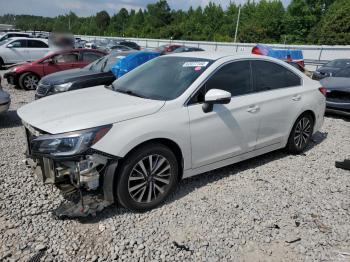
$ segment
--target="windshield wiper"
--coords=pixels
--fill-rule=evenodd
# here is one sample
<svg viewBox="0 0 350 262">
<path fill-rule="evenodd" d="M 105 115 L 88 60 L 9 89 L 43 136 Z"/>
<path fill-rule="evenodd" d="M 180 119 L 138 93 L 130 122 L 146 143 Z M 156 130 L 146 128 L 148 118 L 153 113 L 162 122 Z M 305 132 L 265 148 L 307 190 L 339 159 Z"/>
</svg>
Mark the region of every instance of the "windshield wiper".
<svg viewBox="0 0 350 262">
<path fill-rule="evenodd" d="M 146 97 L 136 93 L 130 90 L 115 89 L 115 91 L 125 94 L 127 94 L 133 96 L 139 97 L 142 98 L 146 98 Z"/>
</svg>

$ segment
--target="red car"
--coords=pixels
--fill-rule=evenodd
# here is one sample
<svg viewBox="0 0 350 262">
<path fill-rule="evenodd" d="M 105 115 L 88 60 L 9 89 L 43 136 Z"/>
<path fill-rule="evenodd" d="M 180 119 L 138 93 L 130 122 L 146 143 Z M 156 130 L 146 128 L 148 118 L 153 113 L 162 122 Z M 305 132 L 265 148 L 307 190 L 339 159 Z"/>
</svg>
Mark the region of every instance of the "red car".
<svg viewBox="0 0 350 262">
<path fill-rule="evenodd" d="M 174 44 L 167 44 L 165 45 L 159 46 L 159 47 L 155 49 L 155 51 L 159 52 L 163 55 L 167 54 L 172 52 L 178 48 L 182 47 L 182 45 Z"/>
<path fill-rule="evenodd" d="M 86 49 L 73 49 L 69 50 L 60 50 L 52 53 L 39 60 L 29 63 L 19 65 L 14 67 L 7 73 L 4 76 L 10 84 L 21 87 L 22 89 L 29 90 L 36 89 L 39 81 L 43 77 L 49 74 L 64 70 L 77 68 L 81 68 L 102 57 L 106 55 L 106 53 L 102 51 L 98 50 Z"/>
</svg>

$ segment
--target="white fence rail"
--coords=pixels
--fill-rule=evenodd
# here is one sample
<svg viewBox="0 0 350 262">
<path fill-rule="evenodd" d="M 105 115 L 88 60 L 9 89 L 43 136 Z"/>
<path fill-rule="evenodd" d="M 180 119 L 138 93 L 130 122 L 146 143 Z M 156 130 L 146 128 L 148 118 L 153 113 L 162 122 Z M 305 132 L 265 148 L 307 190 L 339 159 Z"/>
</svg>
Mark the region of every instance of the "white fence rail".
<svg viewBox="0 0 350 262">
<path fill-rule="evenodd" d="M 154 48 L 162 45 L 171 43 L 176 44 L 183 44 L 183 45 L 199 47 L 208 51 L 219 51 L 236 53 L 247 54 L 251 53 L 252 48 L 257 44 L 253 43 L 238 43 L 216 42 L 195 41 L 173 40 L 157 39 L 135 38 L 106 37 L 81 35 L 80 37 L 88 41 L 104 39 L 126 39 L 135 42 L 145 48 Z M 346 58 L 350 58 L 350 45 L 342 46 L 313 45 L 291 45 L 269 44 L 269 46 L 282 49 L 302 49 L 305 61 L 309 69 L 313 70 L 322 64 L 333 59 Z"/>
</svg>

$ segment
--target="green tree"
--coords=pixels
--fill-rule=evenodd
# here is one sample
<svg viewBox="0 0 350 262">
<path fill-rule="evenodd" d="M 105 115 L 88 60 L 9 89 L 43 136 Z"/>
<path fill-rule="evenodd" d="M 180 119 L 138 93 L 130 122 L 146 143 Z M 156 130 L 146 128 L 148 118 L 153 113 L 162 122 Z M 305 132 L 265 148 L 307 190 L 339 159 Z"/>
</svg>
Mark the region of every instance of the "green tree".
<svg viewBox="0 0 350 262">
<path fill-rule="evenodd" d="M 110 18 L 109 14 L 105 11 L 101 11 L 96 14 L 96 24 L 99 29 L 100 29 L 99 32 L 105 32 L 110 22 Z"/>
<path fill-rule="evenodd" d="M 350 43 L 350 0 L 337 0 L 332 4 L 327 12 L 321 21 L 321 25 L 319 31 L 319 35 L 318 44 L 326 44 L 333 45 L 335 44 L 346 45 Z"/>
<path fill-rule="evenodd" d="M 305 0 L 292 0 L 290 4 L 287 9 L 287 13 L 285 17 L 285 21 L 284 21 L 286 33 L 287 43 L 304 43 L 307 38 L 309 34 L 311 29 L 315 24 L 317 20 L 315 15 L 312 12 L 310 8 L 307 4 Z"/>
</svg>

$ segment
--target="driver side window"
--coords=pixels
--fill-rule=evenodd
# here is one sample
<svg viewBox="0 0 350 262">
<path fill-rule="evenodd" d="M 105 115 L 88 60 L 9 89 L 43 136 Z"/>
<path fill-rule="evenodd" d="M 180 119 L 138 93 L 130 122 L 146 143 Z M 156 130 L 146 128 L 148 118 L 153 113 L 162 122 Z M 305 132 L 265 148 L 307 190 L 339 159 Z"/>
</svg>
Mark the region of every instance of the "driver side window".
<svg viewBox="0 0 350 262">
<path fill-rule="evenodd" d="M 189 104 L 203 103 L 205 95 L 209 90 L 214 89 L 220 89 L 231 93 L 232 96 L 238 96 L 247 94 L 252 93 L 251 69 L 249 61 L 240 61 L 236 62 L 233 62 L 222 67 L 212 75 L 191 100 Z"/>
<path fill-rule="evenodd" d="M 57 55 L 53 58 L 56 64 L 57 63 L 65 63 L 74 62 L 78 61 L 78 54 L 76 53 L 67 53 L 65 54 L 61 54 Z"/>
<path fill-rule="evenodd" d="M 13 48 L 20 48 L 27 47 L 27 43 L 26 40 L 17 40 L 10 43 L 11 44 Z"/>
</svg>

